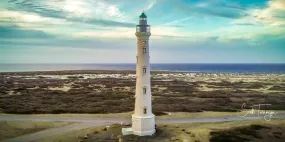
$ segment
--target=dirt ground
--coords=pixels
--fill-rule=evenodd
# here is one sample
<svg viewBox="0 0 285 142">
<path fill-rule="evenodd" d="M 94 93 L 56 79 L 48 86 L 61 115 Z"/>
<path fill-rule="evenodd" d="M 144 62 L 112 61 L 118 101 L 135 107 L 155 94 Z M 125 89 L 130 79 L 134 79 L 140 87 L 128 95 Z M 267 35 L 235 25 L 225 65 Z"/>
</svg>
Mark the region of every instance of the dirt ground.
<svg viewBox="0 0 285 142">
<path fill-rule="evenodd" d="M 39 142 L 47 142 L 51 141 L 56 142 L 62 141 L 77 142 L 117 142 L 120 140 L 123 142 L 165 142 L 169 141 L 182 142 L 229 142 L 252 141 L 265 141 L 270 140 L 270 142 L 283 142 L 285 139 L 285 119 L 274 119 L 270 121 L 258 120 L 242 121 L 242 123 L 238 121 L 236 122 L 230 122 L 208 123 L 184 124 L 179 124 L 157 125 L 157 132 L 152 136 L 139 137 L 134 135 L 122 136 L 121 133 L 121 128 L 130 126 L 122 126 L 118 124 L 111 125 L 107 128 L 105 127 L 101 127 L 91 128 L 79 131 L 74 131 L 67 133 L 47 138 L 47 139 L 36 141 Z"/>
<path fill-rule="evenodd" d="M 40 121 L 0 121 L 0 140 L 2 140 L 16 137 L 20 136 L 37 132 L 47 129 L 56 127 L 60 127 L 72 124 L 71 122 L 58 122 Z"/>
</svg>

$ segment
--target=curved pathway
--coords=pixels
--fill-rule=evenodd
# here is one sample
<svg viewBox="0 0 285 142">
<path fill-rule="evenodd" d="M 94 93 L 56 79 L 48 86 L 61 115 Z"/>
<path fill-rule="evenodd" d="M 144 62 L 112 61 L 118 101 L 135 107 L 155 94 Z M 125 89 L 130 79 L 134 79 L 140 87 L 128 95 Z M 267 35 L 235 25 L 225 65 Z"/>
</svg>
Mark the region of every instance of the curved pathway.
<svg viewBox="0 0 285 142">
<path fill-rule="evenodd" d="M 79 130 L 88 128 L 96 126 L 102 126 L 114 124 L 118 123 L 120 124 L 122 123 L 127 124 L 131 123 L 131 119 L 119 118 L 99 118 L 77 117 L 57 117 L 37 116 L 33 116 L 11 115 L 0 115 L 0 121 L 8 121 L 15 120 L 26 121 L 30 120 L 35 121 L 63 121 L 76 122 L 80 122 L 82 123 L 77 123 L 57 128 L 53 128 L 45 130 L 31 134 L 29 134 L 15 138 L 14 138 L 2 141 L 5 142 L 28 142 L 38 140 L 55 135 L 75 130 Z M 247 117 L 232 116 L 228 117 L 216 117 L 194 118 L 174 118 L 160 119 L 156 119 L 156 123 L 159 124 L 163 124 L 194 123 L 218 122 L 229 121 L 236 121 L 251 120 L 264 119 L 264 116 L 252 117 Z M 285 118 L 285 114 L 277 114 L 272 116 L 272 119 L 277 118 Z"/>
</svg>

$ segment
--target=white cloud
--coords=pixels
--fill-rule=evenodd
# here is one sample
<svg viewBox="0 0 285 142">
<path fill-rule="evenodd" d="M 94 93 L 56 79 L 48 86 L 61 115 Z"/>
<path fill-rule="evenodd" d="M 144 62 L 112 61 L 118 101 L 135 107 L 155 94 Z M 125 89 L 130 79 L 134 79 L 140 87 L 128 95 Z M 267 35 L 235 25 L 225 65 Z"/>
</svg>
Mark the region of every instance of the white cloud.
<svg viewBox="0 0 285 142">
<path fill-rule="evenodd" d="M 44 1 L 40 1 L 36 3 L 32 3 L 38 7 L 41 7 L 50 9 L 55 10 L 59 12 L 64 12 L 64 13 L 67 18 L 80 18 L 84 19 L 85 18 L 90 19 L 88 18 L 103 19 L 112 20 L 116 21 L 120 20 L 124 20 L 124 18 L 127 18 L 126 14 L 121 11 L 119 5 L 116 5 L 104 0 L 48 0 Z M 29 3 L 29 1 L 26 2 Z"/>
<path fill-rule="evenodd" d="M 158 26 L 156 27 L 152 27 L 151 32 L 154 34 L 152 35 L 156 37 L 154 38 L 161 38 L 169 36 L 172 37 L 185 37 L 190 34 L 184 32 L 178 31 L 180 30 L 174 27 L 170 27 Z"/>
<path fill-rule="evenodd" d="M 123 15 L 120 11 L 118 7 L 113 5 L 112 6 L 108 6 L 107 10 L 108 16 L 115 17 L 122 17 Z"/>
<path fill-rule="evenodd" d="M 78 38 L 135 38 L 135 29 L 127 28 L 117 28 L 114 30 L 109 30 L 107 29 L 102 31 L 92 30 L 94 31 L 81 32 L 73 33 L 72 36 Z"/>
<path fill-rule="evenodd" d="M 88 28 L 95 29 L 99 29 L 98 34 L 94 34 L 100 36 L 107 37 L 108 33 L 101 34 L 101 29 L 105 29 L 104 26 L 90 25 L 85 24 L 85 20 L 95 19 L 95 21 L 106 20 L 110 20 L 116 22 L 130 22 L 128 18 L 124 13 L 120 11 L 119 6 L 108 3 L 103 0 L 63 0 L 59 1 L 49 0 L 46 1 L 42 1 L 34 4 L 31 8 L 36 7 L 40 7 L 47 8 L 47 11 L 51 9 L 55 11 L 61 12 L 59 17 L 56 16 L 46 17 L 46 15 L 41 15 L 41 13 L 33 12 L 19 11 L 13 11 L 5 9 L 0 10 L 0 19 L 6 23 L 0 23 L 1 24 L 5 24 L 9 23 L 26 29 L 37 30 L 43 31 L 49 33 L 68 36 L 72 33 L 84 33 L 84 36 Z M 71 19 L 82 18 L 81 22 L 76 22 L 67 19 Z M 65 13 L 66 18 L 60 17 Z M 29 1 L 26 2 L 30 5 Z M 73 28 L 76 26 L 77 28 Z"/>
<path fill-rule="evenodd" d="M 45 18 L 38 16 L 40 15 L 29 13 L 21 12 L 13 11 L 5 10 L 1 10 L 0 13 L 0 18 L 3 19 L 15 20 L 19 21 L 30 22 L 43 22 L 48 20 L 50 18 Z"/>
<path fill-rule="evenodd" d="M 285 24 L 285 0 L 272 0 L 267 3 L 267 7 L 262 9 L 251 9 L 247 11 L 248 15 L 248 16 L 242 18 L 234 21 L 233 23 L 236 24 L 259 24 L 271 26 L 284 26 Z"/>
<path fill-rule="evenodd" d="M 84 24 L 84 20 L 81 22 L 75 22 L 66 20 L 63 18 L 53 18 L 43 17 L 35 13 L 11 11 L 7 10 L 2 10 L 0 13 L 0 18 L 13 22 L 17 25 L 29 29 L 39 30 L 50 33 L 81 38 L 94 38 L 98 37 L 107 38 L 135 38 L 135 28 L 109 27 L 104 27 L 104 25 L 88 24 Z M 219 39 L 249 39 L 255 37 L 255 35 L 272 32 L 272 30 L 259 26 L 252 27 L 242 26 L 224 26 L 220 28 L 215 28 L 210 32 L 201 30 L 201 31 L 192 32 L 189 30 L 173 26 L 182 22 L 185 22 L 192 17 L 186 17 L 184 18 L 169 22 L 162 25 L 152 26 L 151 29 L 153 39 L 159 38 L 159 39 L 167 37 L 191 40 L 201 40 L 206 39 L 209 37 L 219 37 Z M 58 1 L 50 0 L 48 1 L 44 1 L 49 7 L 57 11 L 61 11 L 62 10 L 70 14 L 66 16 L 73 16 L 77 17 L 90 18 L 97 20 L 103 19 L 110 20 L 117 22 L 129 22 L 130 17 L 119 9 L 121 4 L 108 3 L 111 1 L 97 0 L 66 0 Z M 261 23 L 273 26 L 285 25 L 284 20 L 277 17 L 275 13 L 285 12 L 285 0 L 274 0 L 269 2 L 267 7 L 262 9 L 254 9 L 247 11 L 250 15 L 234 21 L 235 24 L 239 23 L 256 24 Z M 143 4 L 148 6 L 145 10 L 151 9 L 156 4 L 156 0 L 151 0 Z M 199 6 L 206 6 L 201 2 Z M 42 2 L 37 4 L 41 6 Z"/>
<path fill-rule="evenodd" d="M 111 38 L 130 39 L 134 39 L 136 38 L 135 33 L 135 28 L 125 28 L 107 29 L 106 27 L 106 29 L 102 31 L 92 30 L 94 31 L 79 32 L 72 34 L 73 37 L 82 38 Z M 197 35 L 192 33 L 186 32 L 182 32 L 177 29 L 178 28 L 172 27 L 167 27 L 159 26 L 157 27 L 151 27 L 151 34 L 152 32 L 151 38 L 154 39 L 159 39 L 167 37 L 178 38 L 187 38 L 188 35 Z"/>
<path fill-rule="evenodd" d="M 129 20 L 128 18 L 129 18 L 125 13 L 120 10 L 120 6 L 118 5 L 112 4 L 107 2 L 103 0 L 89 1 L 88 5 L 89 4 L 92 10 L 92 14 L 91 12 L 93 18 L 97 18 L 110 20 L 119 21 L 125 21 L 125 22 Z"/>
<path fill-rule="evenodd" d="M 65 0 L 63 4 L 63 5 L 62 9 L 67 12 L 71 13 L 70 17 L 71 16 L 84 17 L 91 17 L 91 15 L 92 11 L 86 2 L 81 0 Z"/>
<path fill-rule="evenodd" d="M 285 11 L 285 1 L 283 0 L 273 0 L 269 2 L 269 7 L 273 8 L 274 9 L 281 10 Z"/>
<path fill-rule="evenodd" d="M 67 35 L 70 33 L 66 32 L 62 32 L 62 29 L 65 29 L 67 31 L 66 29 L 70 29 L 68 25 L 73 24 L 70 22 L 66 21 L 63 19 L 53 18 L 47 17 L 43 17 L 37 14 L 33 13 L 26 12 L 22 12 L 6 10 L 1 10 L 0 13 L 0 19 L 3 20 L 3 23 L 0 23 L 0 25 L 6 26 L 11 24 L 11 25 L 20 27 L 21 28 L 31 30 L 37 30 L 52 34 L 63 35 Z"/>
<path fill-rule="evenodd" d="M 156 0 L 151 0 L 150 2 L 144 10 L 147 11 L 151 9 L 156 3 Z"/>
<path fill-rule="evenodd" d="M 60 19 L 53 18 L 43 17 L 37 14 L 33 13 L 26 12 L 22 12 L 6 10 L 1 10 L 0 13 L 0 20 L 1 18 L 4 22 L 2 23 L 6 25 L 4 26 L 7 26 L 7 23 L 13 24 L 20 27 L 30 29 L 45 28 L 47 28 L 46 24 L 47 25 L 65 25 L 69 23 L 65 21 Z"/>
<path fill-rule="evenodd" d="M 165 25 L 171 25 L 180 23 L 187 20 L 191 18 L 193 16 L 191 16 L 181 19 L 176 20 L 162 24 Z"/>
</svg>

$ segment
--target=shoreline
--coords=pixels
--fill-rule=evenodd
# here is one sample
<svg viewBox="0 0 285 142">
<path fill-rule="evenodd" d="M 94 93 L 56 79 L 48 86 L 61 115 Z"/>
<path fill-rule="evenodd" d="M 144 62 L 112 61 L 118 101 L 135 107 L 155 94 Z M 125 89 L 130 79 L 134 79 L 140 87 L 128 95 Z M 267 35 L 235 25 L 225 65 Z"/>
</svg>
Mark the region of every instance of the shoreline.
<svg viewBox="0 0 285 142">
<path fill-rule="evenodd" d="M 12 71 L 4 72 L 0 71 L 0 75 L 20 74 L 29 74 L 34 73 L 32 74 L 39 73 L 51 73 L 52 76 L 55 73 L 77 74 L 124 74 L 128 73 L 131 74 L 135 74 L 136 72 L 136 70 L 129 70 L 121 69 L 123 70 L 117 69 L 105 69 L 103 70 L 99 69 L 97 70 L 52 70 L 34 71 Z M 249 72 L 248 73 L 244 72 L 216 72 L 190 71 L 182 71 L 164 70 L 151 70 L 150 72 L 151 74 L 164 73 L 171 74 L 169 73 L 180 74 L 178 73 L 187 74 L 213 74 L 232 75 L 285 75 L 285 73 L 271 73 Z"/>
<path fill-rule="evenodd" d="M 181 73 L 212 73 L 235 74 L 285 74 L 285 63 L 151 63 L 150 67 L 152 72 L 169 72 L 174 73 L 176 72 Z M 86 63 L 88 64 L 80 63 L 63 63 L 59 64 L 55 63 L 44 63 L 32 64 L 34 63 L 26 64 L 0 64 L 0 73 L 23 72 L 47 72 L 56 71 L 60 72 L 65 71 L 81 71 L 81 72 L 102 70 L 109 71 L 136 71 L 136 63 Z"/>
</svg>

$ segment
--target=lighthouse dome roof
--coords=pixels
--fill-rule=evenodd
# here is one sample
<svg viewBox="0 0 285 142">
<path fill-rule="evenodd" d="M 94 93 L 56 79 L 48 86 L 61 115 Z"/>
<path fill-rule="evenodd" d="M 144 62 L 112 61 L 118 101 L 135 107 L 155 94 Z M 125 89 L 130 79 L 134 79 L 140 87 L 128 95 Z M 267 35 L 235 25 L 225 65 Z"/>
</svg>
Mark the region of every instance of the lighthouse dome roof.
<svg viewBox="0 0 285 142">
<path fill-rule="evenodd" d="M 144 12 L 140 15 L 140 18 L 147 18 L 147 17 Z"/>
</svg>

